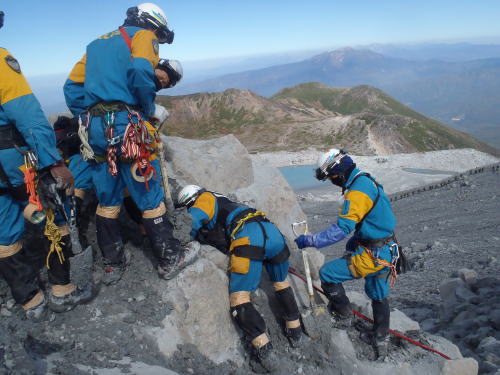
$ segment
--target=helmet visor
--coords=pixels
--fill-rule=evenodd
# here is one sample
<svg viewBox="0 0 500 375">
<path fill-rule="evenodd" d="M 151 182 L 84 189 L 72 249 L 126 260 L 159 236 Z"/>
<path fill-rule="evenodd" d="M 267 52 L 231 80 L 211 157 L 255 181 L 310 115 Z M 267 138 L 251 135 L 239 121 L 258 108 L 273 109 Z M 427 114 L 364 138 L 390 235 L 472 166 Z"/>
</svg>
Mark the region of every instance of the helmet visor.
<svg viewBox="0 0 500 375">
<path fill-rule="evenodd" d="M 167 43 L 168 44 L 172 44 L 172 43 L 174 39 L 174 32 L 168 29 L 169 28 L 165 26 L 161 26 L 155 30 L 155 34 L 158 38 L 158 42 L 161 44 Z"/>
</svg>

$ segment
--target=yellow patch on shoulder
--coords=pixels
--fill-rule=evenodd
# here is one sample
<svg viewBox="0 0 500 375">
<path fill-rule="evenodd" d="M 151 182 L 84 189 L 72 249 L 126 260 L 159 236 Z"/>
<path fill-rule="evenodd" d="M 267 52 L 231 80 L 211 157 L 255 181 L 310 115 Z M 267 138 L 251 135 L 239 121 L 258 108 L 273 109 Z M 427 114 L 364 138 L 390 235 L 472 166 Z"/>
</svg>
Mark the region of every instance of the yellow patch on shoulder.
<svg viewBox="0 0 500 375">
<path fill-rule="evenodd" d="M 0 106 L 10 101 L 29 94 L 33 93 L 27 81 L 22 73 L 16 71 L 8 62 L 9 61 L 15 60 L 6 49 L 0 49 L 0 75 L 1 79 L 0 90 Z"/>
<path fill-rule="evenodd" d="M 153 31 L 147 30 L 138 30 L 134 35 L 132 39 L 132 54 L 131 52 L 132 58 L 144 58 L 150 62 L 153 68 L 157 67 L 159 60 L 159 52 L 157 47 L 157 40 L 156 36 Z"/>
<path fill-rule="evenodd" d="M 357 223 L 363 218 L 373 205 L 372 201 L 367 194 L 359 191 L 352 190 L 347 192 L 345 196 L 345 202 L 349 201 L 348 208 L 348 212 L 341 211 L 340 216 L 341 217 L 354 221 Z"/>
<path fill-rule="evenodd" d="M 208 192 L 204 192 L 198 197 L 192 207 L 197 208 L 201 210 L 207 214 L 208 218 L 208 220 L 210 220 L 214 217 L 215 211 L 215 207 L 216 199 L 214 195 L 212 193 Z"/>
</svg>

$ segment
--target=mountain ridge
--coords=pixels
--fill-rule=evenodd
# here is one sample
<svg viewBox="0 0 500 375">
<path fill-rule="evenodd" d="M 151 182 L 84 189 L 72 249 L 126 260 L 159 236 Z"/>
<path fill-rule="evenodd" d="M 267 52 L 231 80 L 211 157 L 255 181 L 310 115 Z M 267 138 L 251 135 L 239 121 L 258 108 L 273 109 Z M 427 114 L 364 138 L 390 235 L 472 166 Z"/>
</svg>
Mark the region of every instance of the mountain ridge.
<svg viewBox="0 0 500 375">
<path fill-rule="evenodd" d="M 366 85 L 347 88 L 332 87 L 318 82 L 311 82 L 284 89 L 269 99 L 248 90 L 229 89 L 222 92 L 193 94 L 180 96 L 158 96 L 157 101 L 167 107 L 171 114 L 166 126 L 166 133 L 173 136 L 203 139 L 221 136 L 232 133 L 251 151 L 301 150 L 309 147 L 324 148 L 336 145 L 347 148 L 362 155 L 387 154 L 405 152 L 427 151 L 452 148 L 474 148 L 494 154 L 497 150 L 478 141 L 464 133 L 447 127 L 410 109 L 379 89 Z"/>
</svg>

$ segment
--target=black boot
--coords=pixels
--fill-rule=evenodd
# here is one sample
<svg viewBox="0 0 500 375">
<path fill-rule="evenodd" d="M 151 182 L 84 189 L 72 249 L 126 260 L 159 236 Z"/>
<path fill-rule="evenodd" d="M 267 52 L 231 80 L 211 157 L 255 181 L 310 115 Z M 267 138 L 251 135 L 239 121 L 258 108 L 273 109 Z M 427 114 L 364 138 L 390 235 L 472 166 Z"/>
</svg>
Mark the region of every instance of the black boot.
<svg viewBox="0 0 500 375">
<path fill-rule="evenodd" d="M 384 359 L 388 353 L 389 336 L 390 314 L 390 308 L 388 298 L 380 301 L 372 300 L 372 306 L 374 322 L 373 327 L 371 331 L 362 332 L 360 335 L 360 339 L 366 343 L 373 346 L 376 352 L 378 359 Z"/>
<path fill-rule="evenodd" d="M 106 218 L 96 214 L 96 221 L 97 241 L 103 257 L 103 264 L 104 272 L 102 282 L 107 285 L 112 285 L 119 281 L 126 269 L 129 258 L 130 257 L 126 255 L 120 233 L 120 225 L 117 219 Z"/>
<path fill-rule="evenodd" d="M 92 289 L 90 285 L 84 290 L 77 287 L 70 283 L 70 259 L 73 255 L 71 243 L 70 235 L 66 235 L 61 238 L 62 246 L 62 253 L 65 261 L 61 262 L 57 254 L 53 253 L 49 259 L 48 279 L 52 286 L 52 291 L 49 296 L 48 301 L 48 307 L 55 312 L 62 312 L 71 310 L 78 304 L 86 302 L 90 300 L 92 296 Z M 56 290 L 56 295 L 53 294 Z"/>
<path fill-rule="evenodd" d="M 143 223 L 151 242 L 154 254 L 158 262 L 157 270 L 160 277 L 169 280 L 174 277 L 187 266 L 196 260 L 200 248 L 195 246 L 183 249 L 180 243 L 173 235 L 173 226 L 167 218 L 166 214 L 156 218 L 143 218 Z"/>
<path fill-rule="evenodd" d="M 340 326 L 347 326 L 351 325 L 352 317 L 352 308 L 349 300 L 341 283 L 330 283 L 322 282 L 321 286 L 325 294 L 329 301 L 328 308 L 329 311 Z"/>
<path fill-rule="evenodd" d="M 63 285 L 53 286 L 53 289 L 49 297 L 48 306 L 52 311 L 57 312 L 64 312 L 72 310 L 76 305 L 85 303 L 91 300 L 92 296 L 92 287 L 89 285 L 84 289 L 77 287 L 72 284 Z M 72 291 L 65 295 L 58 296 L 54 295 L 54 288 L 60 289 L 73 289 Z"/>
<path fill-rule="evenodd" d="M 263 346 L 259 348 L 253 347 L 253 354 L 255 358 L 269 374 L 277 371 L 279 365 L 279 361 L 277 357 L 275 352 L 274 352 L 272 344 L 269 342 Z"/>
</svg>

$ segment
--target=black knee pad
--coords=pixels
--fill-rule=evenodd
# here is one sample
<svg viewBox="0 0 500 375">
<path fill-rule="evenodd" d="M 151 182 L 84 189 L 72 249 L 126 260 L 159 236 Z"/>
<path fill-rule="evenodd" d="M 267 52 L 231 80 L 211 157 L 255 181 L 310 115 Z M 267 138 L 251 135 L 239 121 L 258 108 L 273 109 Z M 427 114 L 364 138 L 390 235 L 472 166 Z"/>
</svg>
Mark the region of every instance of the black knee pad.
<svg viewBox="0 0 500 375">
<path fill-rule="evenodd" d="M 105 262 L 107 264 L 122 264 L 125 260 L 120 229 L 121 229 L 118 219 L 114 218 L 106 218 L 96 214 L 96 219 L 97 241 Z"/>
<path fill-rule="evenodd" d="M 266 327 L 265 322 L 262 317 L 259 313 L 255 308 L 252 303 L 248 302 L 237 306 L 231 307 L 231 315 L 235 320 L 240 328 L 245 334 L 248 340 L 252 340 L 266 331 Z"/>
<path fill-rule="evenodd" d="M 321 286 L 327 297 L 330 302 L 331 309 L 338 313 L 342 315 L 348 315 L 351 311 L 350 302 L 348 298 L 345 293 L 345 289 L 341 283 L 330 283 L 322 282 Z"/>
<path fill-rule="evenodd" d="M 284 311 L 284 319 L 287 321 L 291 321 L 299 319 L 299 312 L 298 308 L 292 289 L 289 287 L 278 291 L 276 291 L 276 296 L 280 304 Z"/>
<path fill-rule="evenodd" d="M 372 306 L 374 322 L 373 326 L 373 330 L 377 336 L 382 337 L 386 336 L 388 334 L 390 325 L 390 310 L 389 301 L 387 298 L 383 300 L 372 300 Z"/>
</svg>

